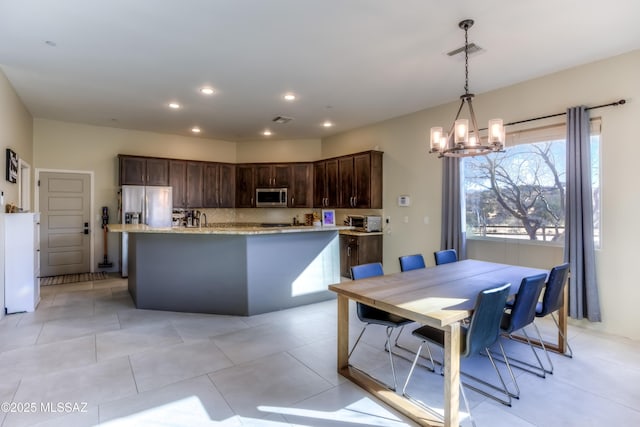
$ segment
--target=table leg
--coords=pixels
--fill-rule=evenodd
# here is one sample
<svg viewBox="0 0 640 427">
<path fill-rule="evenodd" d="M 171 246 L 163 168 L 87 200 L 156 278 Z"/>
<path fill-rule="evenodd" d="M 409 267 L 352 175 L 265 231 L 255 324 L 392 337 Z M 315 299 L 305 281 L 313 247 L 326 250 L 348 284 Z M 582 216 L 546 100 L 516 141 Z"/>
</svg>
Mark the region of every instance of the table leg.
<svg viewBox="0 0 640 427">
<path fill-rule="evenodd" d="M 460 376 L 460 322 L 455 322 L 445 329 L 444 362 L 445 371 L 444 372 L 444 416 L 445 426 L 450 427 L 459 427 L 459 398 Z"/>
<path fill-rule="evenodd" d="M 337 367 L 339 372 L 343 369 L 348 367 L 349 339 L 349 299 L 342 295 L 337 295 L 337 328 L 338 326 L 337 335 Z"/>
</svg>

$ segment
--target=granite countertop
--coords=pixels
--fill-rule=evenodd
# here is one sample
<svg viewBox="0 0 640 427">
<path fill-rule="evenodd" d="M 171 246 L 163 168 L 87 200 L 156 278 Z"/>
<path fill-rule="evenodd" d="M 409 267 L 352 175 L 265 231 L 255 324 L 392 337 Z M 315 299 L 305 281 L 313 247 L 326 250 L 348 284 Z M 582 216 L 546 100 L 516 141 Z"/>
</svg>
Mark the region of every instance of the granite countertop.
<svg viewBox="0 0 640 427">
<path fill-rule="evenodd" d="M 345 230 L 341 230 L 340 233 L 341 235 L 362 236 L 372 236 L 381 235 L 385 234 L 382 231 L 378 232 L 368 232 L 358 231 L 354 229 L 347 229 Z"/>
<path fill-rule="evenodd" d="M 225 234 L 248 235 L 289 233 L 313 232 L 353 230 L 353 227 L 345 226 L 335 226 L 319 227 L 299 225 L 254 223 L 214 223 L 209 224 L 205 227 L 152 227 L 142 224 L 108 224 L 108 232 L 150 233 L 179 234 Z"/>
</svg>

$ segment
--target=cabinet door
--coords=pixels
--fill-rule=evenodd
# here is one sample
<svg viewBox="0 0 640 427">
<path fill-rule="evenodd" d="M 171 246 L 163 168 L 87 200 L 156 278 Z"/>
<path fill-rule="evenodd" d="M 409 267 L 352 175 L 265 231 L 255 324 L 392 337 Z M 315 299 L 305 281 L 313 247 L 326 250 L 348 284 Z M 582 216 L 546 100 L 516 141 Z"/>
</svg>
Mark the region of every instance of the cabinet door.
<svg viewBox="0 0 640 427">
<path fill-rule="evenodd" d="M 357 252 L 358 256 L 357 260 L 358 264 L 363 264 L 377 262 L 382 262 L 382 235 L 365 235 L 363 236 L 358 236 L 358 248 Z"/>
<path fill-rule="evenodd" d="M 120 174 L 119 185 L 145 185 L 146 167 L 146 159 L 141 157 L 123 156 L 119 156 L 119 163 Z"/>
<path fill-rule="evenodd" d="M 338 172 L 339 168 L 337 159 L 333 159 L 326 162 L 326 181 L 327 185 L 326 192 L 327 203 L 327 207 L 334 208 L 339 206 L 339 181 Z"/>
<path fill-rule="evenodd" d="M 339 192 L 338 207 L 354 207 L 354 194 L 353 190 L 354 174 L 353 157 L 349 156 L 349 157 L 340 158 L 338 167 L 339 173 Z"/>
<path fill-rule="evenodd" d="M 219 194 L 218 190 L 219 180 L 219 164 L 215 163 L 204 163 L 203 178 L 203 207 L 208 208 L 215 208 L 219 207 Z"/>
<path fill-rule="evenodd" d="M 313 173 L 314 177 L 313 186 L 313 206 L 319 208 L 324 207 L 325 203 L 326 193 L 327 188 L 326 171 L 326 162 L 316 162 L 313 166 Z"/>
<path fill-rule="evenodd" d="M 203 163 L 199 162 L 187 162 L 186 186 L 187 192 L 187 207 L 194 208 L 199 208 L 203 206 Z"/>
<path fill-rule="evenodd" d="M 370 194 L 371 188 L 371 178 L 370 155 L 366 154 L 357 155 L 353 157 L 353 185 L 352 194 L 353 198 L 350 206 L 357 208 L 368 208 L 371 204 Z"/>
<path fill-rule="evenodd" d="M 312 202 L 313 186 L 311 178 L 312 164 L 295 164 L 291 166 L 291 181 L 289 186 L 290 194 L 289 207 L 312 207 Z"/>
<path fill-rule="evenodd" d="M 166 159 L 160 159 L 150 158 L 146 160 L 146 185 L 157 186 L 166 186 L 169 184 L 168 169 L 169 161 Z"/>
<path fill-rule="evenodd" d="M 356 237 L 347 235 L 339 235 L 340 255 L 340 272 L 341 276 L 351 278 L 351 272 L 350 270 L 351 266 L 358 265 L 358 246 Z"/>
<path fill-rule="evenodd" d="M 187 193 L 186 188 L 186 172 L 187 168 L 186 161 L 176 160 L 169 160 L 169 184 L 172 188 L 173 206 L 175 208 L 185 208 L 187 203 L 186 196 Z"/>
<path fill-rule="evenodd" d="M 272 168 L 273 186 L 282 188 L 283 187 L 289 187 L 291 184 L 291 165 L 273 165 Z"/>
<path fill-rule="evenodd" d="M 235 165 L 229 164 L 219 164 L 218 198 L 219 202 L 218 207 L 223 208 L 231 208 L 235 207 L 235 185 L 236 181 L 235 170 Z"/>
<path fill-rule="evenodd" d="M 266 188 L 274 186 L 273 178 L 272 173 L 272 165 L 268 164 L 259 164 L 255 166 L 255 188 Z"/>
<path fill-rule="evenodd" d="M 254 207 L 255 188 L 254 177 L 254 165 L 238 165 L 236 168 L 236 208 L 247 208 Z"/>
</svg>

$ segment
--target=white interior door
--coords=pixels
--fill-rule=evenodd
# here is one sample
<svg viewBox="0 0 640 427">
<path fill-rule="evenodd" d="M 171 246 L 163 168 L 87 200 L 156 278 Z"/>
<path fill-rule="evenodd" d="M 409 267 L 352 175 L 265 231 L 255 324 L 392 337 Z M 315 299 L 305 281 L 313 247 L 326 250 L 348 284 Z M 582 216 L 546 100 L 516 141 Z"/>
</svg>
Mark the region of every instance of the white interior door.
<svg viewBox="0 0 640 427">
<path fill-rule="evenodd" d="M 41 172 L 39 176 L 39 208 L 41 215 L 41 239 L 40 243 L 41 251 L 41 277 L 67 274 L 91 272 L 91 256 L 90 245 L 91 241 L 90 220 L 91 182 L 90 175 L 86 173 L 50 172 Z"/>
</svg>

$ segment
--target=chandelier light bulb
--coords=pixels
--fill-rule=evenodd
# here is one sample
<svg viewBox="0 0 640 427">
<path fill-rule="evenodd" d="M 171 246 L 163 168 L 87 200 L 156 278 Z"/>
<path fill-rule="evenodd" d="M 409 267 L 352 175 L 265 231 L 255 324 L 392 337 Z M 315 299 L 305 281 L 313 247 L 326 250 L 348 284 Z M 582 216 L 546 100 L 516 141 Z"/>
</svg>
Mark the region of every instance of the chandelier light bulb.
<svg viewBox="0 0 640 427">
<path fill-rule="evenodd" d="M 455 136 L 454 140 L 455 144 L 467 144 L 469 139 L 469 123 L 468 119 L 459 119 L 455 121 Z"/>
<path fill-rule="evenodd" d="M 431 152 L 439 152 L 442 147 L 442 143 L 441 138 L 442 140 L 443 131 L 442 127 L 432 127 L 430 131 L 430 144 Z"/>
</svg>

